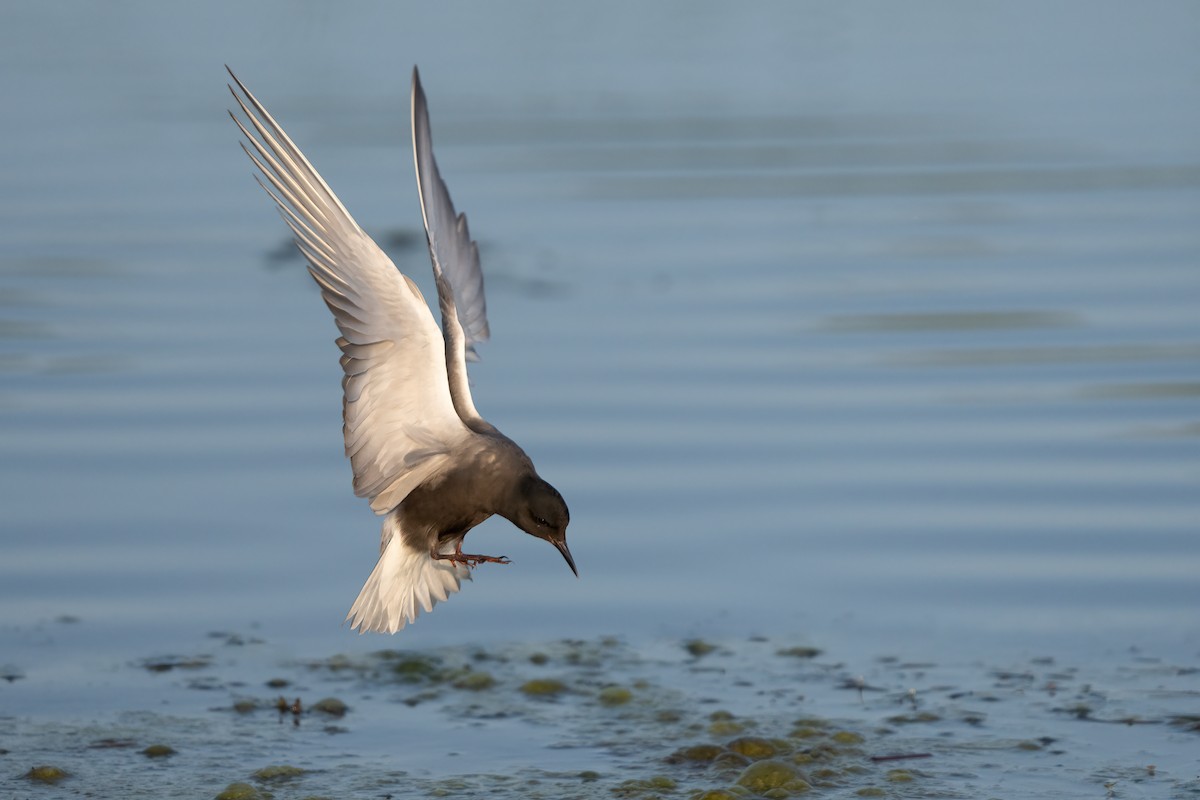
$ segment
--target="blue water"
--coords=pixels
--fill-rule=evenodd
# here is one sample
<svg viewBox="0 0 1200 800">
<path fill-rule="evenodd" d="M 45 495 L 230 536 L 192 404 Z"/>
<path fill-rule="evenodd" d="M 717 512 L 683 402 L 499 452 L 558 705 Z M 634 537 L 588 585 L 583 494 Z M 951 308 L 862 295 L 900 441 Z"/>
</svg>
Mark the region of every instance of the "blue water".
<svg viewBox="0 0 1200 800">
<path fill-rule="evenodd" d="M 434 5 L 130 4 L 7 4 L 0 14 L 0 662 L 72 682 L 70 667 L 171 651 L 211 630 L 255 628 L 292 653 L 618 634 L 631 640 L 786 632 L 851 655 L 898 649 L 918 658 L 1041 653 L 1100 660 L 1139 646 L 1187 663 L 1200 653 L 1200 8 L 1184 3 L 791 4 Z M 407 93 L 411 64 L 422 67 L 442 170 L 482 247 L 493 336 L 471 373 L 477 407 L 524 448 L 570 503 L 577 581 L 554 551 L 495 520 L 471 534 L 473 549 L 511 556 L 391 642 L 338 627 L 377 555 L 378 521 L 352 493 L 342 447 L 335 329 L 236 143 L 222 63 L 229 63 L 291 133 L 362 224 L 424 288 L 430 286 L 408 150 Z M 53 620 L 77 617 L 67 636 Z"/>
</svg>

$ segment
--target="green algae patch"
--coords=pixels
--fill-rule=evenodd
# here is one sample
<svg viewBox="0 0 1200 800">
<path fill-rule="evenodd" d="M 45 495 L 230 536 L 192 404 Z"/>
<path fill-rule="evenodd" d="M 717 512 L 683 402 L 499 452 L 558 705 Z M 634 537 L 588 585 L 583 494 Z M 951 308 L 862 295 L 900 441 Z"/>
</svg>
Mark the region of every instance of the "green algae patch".
<svg viewBox="0 0 1200 800">
<path fill-rule="evenodd" d="M 712 789 L 699 792 L 691 795 L 690 800 L 744 800 L 744 795 L 725 789 Z"/>
<path fill-rule="evenodd" d="M 817 717 L 804 717 L 796 720 L 791 724 L 798 727 L 807 727 L 820 729 L 830 727 L 830 721 L 826 719 Z"/>
<path fill-rule="evenodd" d="M 830 767 L 820 767 L 809 771 L 809 781 L 815 783 L 820 782 L 830 783 L 835 782 L 844 776 L 844 771 Z"/>
<path fill-rule="evenodd" d="M 735 720 L 721 720 L 710 723 L 708 730 L 713 736 L 722 737 L 742 733 L 745 729 L 745 725 Z"/>
<path fill-rule="evenodd" d="M 676 781 L 668 776 L 657 775 L 646 779 L 637 779 L 627 780 L 612 788 L 612 794 L 617 797 L 647 798 L 656 797 L 662 792 L 673 792 L 677 787 Z"/>
<path fill-rule="evenodd" d="M 339 699 L 334 697 L 328 697 L 318 701 L 311 707 L 313 711 L 336 717 L 342 717 L 347 713 L 348 709 L 347 705 Z"/>
<path fill-rule="evenodd" d="M 788 734 L 790 738 L 804 739 L 821 737 L 825 735 L 825 732 L 817 728 L 807 727 L 800 727 L 794 729 Z"/>
<path fill-rule="evenodd" d="M 215 796 L 215 800 L 269 800 L 273 797 L 270 793 L 264 792 L 247 783 L 241 782 L 236 782 L 230 784 L 221 792 Z"/>
<path fill-rule="evenodd" d="M 792 757 L 793 763 L 804 765 L 819 762 L 824 762 L 842 758 L 845 754 L 844 749 L 827 742 L 819 742 L 796 753 Z"/>
<path fill-rule="evenodd" d="M 252 699 L 242 699 L 235 701 L 232 707 L 235 712 L 239 714 L 248 714 L 257 710 L 259 706 L 258 702 Z"/>
<path fill-rule="evenodd" d="M 752 762 L 743 755 L 729 751 L 722 751 L 710 763 L 709 771 L 715 774 L 722 775 L 740 773 Z"/>
<path fill-rule="evenodd" d="M 740 737 L 727 743 L 726 748 L 733 752 L 738 753 L 753 761 L 771 758 L 779 754 L 785 749 L 770 740 L 756 737 Z"/>
<path fill-rule="evenodd" d="M 941 721 L 941 716 L 933 712 L 926 711 L 918 713 L 898 715 L 887 718 L 888 723 L 899 725 L 916 724 L 923 724 Z"/>
<path fill-rule="evenodd" d="M 147 747 L 142 750 L 142 754 L 149 758 L 163 758 L 175 755 L 177 751 L 171 747 L 163 744 L 155 744 Z"/>
<path fill-rule="evenodd" d="M 773 790 L 783 790 L 784 794 L 774 795 L 784 797 L 809 791 L 811 787 L 804 774 L 795 767 L 782 761 L 774 760 L 763 760 L 752 764 L 744 770 L 737 780 L 736 784 L 760 795 L 764 795 Z"/>
<path fill-rule="evenodd" d="M 710 734 L 719 737 L 732 736 L 741 733 L 746 729 L 747 725 L 742 722 L 737 720 L 733 714 L 727 711 L 722 710 L 713 712 L 710 716 L 710 724 L 708 728 Z"/>
<path fill-rule="evenodd" d="M 69 776 L 69 773 L 59 767 L 48 765 L 34 766 L 26 773 L 25 777 L 32 782 L 53 785 L 58 783 Z"/>
<path fill-rule="evenodd" d="M 166 672 L 177 669 L 186 670 L 197 670 L 209 667 L 213 661 L 208 654 L 188 657 L 180 656 L 170 656 L 144 659 L 141 664 L 144 669 L 151 672 Z"/>
<path fill-rule="evenodd" d="M 442 679 L 444 667 L 442 661 L 435 656 L 426 654 L 402 653 L 391 651 L 384 651 L 379 654 L 382 659 L 390 663 L 391 672 L 394 677 L 402 682 L 409 683 L 438 682 Z"/>
<path fill-rule="evenodd" d="M 845 745 L 856 745 L 861 744 L 865 741 L 863 736 L 857 733 L 843 730 L 835 733 L 830 737 L 834 742 Z"/>
<path fill-rule="evenodd" d="M 288 765 L 272 765 L 257 770 L 252 776 L 258 780 L 265 782 L 280 782 L 290 780 L 303 775 L 306 771 L 305 769 Z"/>
<path fill-rule="evenodd" d="M 309 663 L 310 668 L 317 669 L 325 669 L 335 673 L 346 671 L 353 671 L 357 670 L 361 667 L 347 655 L 339 653 L 331 656 L 327 658 Z"/>
<path fill-rule="evenodd" d="M 788 734 L 788 738 L 799 739 L 806 739 L 826 736 L 831 725 L 828 720 L 814 717 L 804 717 L 796 720 L 792 723 L 793 727 Z"/>
<path fill-rule="evenodd" d="M 667 763 L 709 763 L 726 751 L 722 747 L 712 744 L 701 744 L 680 748 L 666 758 Z"/>
<path fill-rule="evenodd" d="M 858 789 L 855 793 L 857 796 L 873 798 L 876 797 L 885 797 L 887 793 L 884 789 L 872 786 Z"/>
<path fill-rule="evenodd" d="M 904 769 L 894 769 L 888 771 L 885 777 L 887 781 L 894 783 L 908 783 L 915 780 L 914 774 L 908 770 Z"/>
<path fill-rule="evenodd" d="M 780 656 L 801 659 L 811 659 L 817 657 L 822 652 L 819 648 L 804 646 L 797 646 L 778 650 L 776 654 Z"/>
<path fill-rule="evenodd" d="M 684 642 L 683 647 L 689 654 L 695 658 L 700 658 L 713 652 L 717 649 L 715 645 L 700 639 L 693 639 Z"/>
<path fill-rule="evenodd" d="M 456 678 L 451 685 L 455 688 L 470 691 L 483 691 L 491 688 L 496 685 L 496 679 L 488 672 L 481 670 L 469 670 Z"/>
<path fill-rule="evenodd" d="M 601 690 L 598 695 L 598 699 L 601 704 L 607 706 L 620 706 L 629 703 L 633 697 L 632 693 L 629 689 L 619 686 L 609 686 Z"/>
<path fill-rule="evenodd" d="M 520 688 L 520 691 L 527 695 L 535 697 L 551 697 L 556 696 L 566 691 L 566 685 L 561 681 L 554 679 L 531 679 L 523 684 Z"/>
</svg>

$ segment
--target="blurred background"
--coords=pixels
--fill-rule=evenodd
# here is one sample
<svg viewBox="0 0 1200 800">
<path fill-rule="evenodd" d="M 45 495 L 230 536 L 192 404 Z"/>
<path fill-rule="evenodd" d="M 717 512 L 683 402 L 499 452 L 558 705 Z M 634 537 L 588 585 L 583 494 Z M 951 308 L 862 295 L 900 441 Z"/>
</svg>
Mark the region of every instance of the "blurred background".
<svg viewBox="0 0 1200 800">
<path fill-rule="evenodd" d="M 963 652 L 1106 653 L 1140 646 L 1194 658 L 1200 643 L 1200 7 L 1191 2 L 821 3 L 203 3 L 7 4 L 0 21 L 0 628 L 10 661 L 54 660 L 62 671 L 127 652 L 164 651 L 211 630 L 252 628 L 297 652 L 616 634 L 632 639 L 786 633 L 847 652 L 893 646 L 931 657 Z M 421 66 L 442 172 L 481 245 L 493 337 L 472 372 L 476 406 L 525 448 L 570 503 L 577 581 L 553 551 L 499 520 L 470 535 L 471 550 L 512 556 L 513 566 L 479 568 L 474 583 L 394 639 L 358 637 L 339 625 L 377 556 L 379 521 L 353 493 L 341 441 L 336 331 L 267 197 L 255 185 L 227 114 L 226 62 L 269 107 L 359 221 L 424 288 L 430 283 L 411 164 L 407 97 L 412 64 Z M 65 619 L 82 623 L 52 651 L 21 649 Z"/>
</svg>

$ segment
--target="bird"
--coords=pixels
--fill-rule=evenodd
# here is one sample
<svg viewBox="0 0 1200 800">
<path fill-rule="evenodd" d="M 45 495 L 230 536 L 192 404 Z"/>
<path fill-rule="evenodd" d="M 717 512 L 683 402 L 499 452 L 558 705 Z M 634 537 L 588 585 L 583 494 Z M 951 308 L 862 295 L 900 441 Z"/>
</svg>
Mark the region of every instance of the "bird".
<svg viewBox="0 0 1200 800">
<path fill-rule="evenodd" d="M 411 81 L 411 122 L 417 189 L 438 298 L 440 330 L 420 290 L 364 231 L 267 109 L 226 66 L 233 83 L 227 85 L 242 115 L 228 111 L 242 135 L 240 145 L 257 170 L 254 177 L 276 204 L 338 328 L 342 371 L 344 444 L 353 472 L 353 489 L 383 518 L 379 558 L 346 617 L 352 631 L 395 633 L 457 591 L 480 563 L 509 563 L 509 558 L 463 553 L 466 533 L 491 516 L 500 515 L 525 532 L 555 546 L 577 578 L 579 573 L 565 539 L 570 513 L 561 493 L 541 477 L 523 449 L 481 416 L 474 405 L 467 375 L 467 360 L 478 360 L 475 345 L 490 338 L 478 245 L 470 236 L 466 216 L 456 211 L 434 156 L 427 101 L 416 66 Z"/>
</svg>

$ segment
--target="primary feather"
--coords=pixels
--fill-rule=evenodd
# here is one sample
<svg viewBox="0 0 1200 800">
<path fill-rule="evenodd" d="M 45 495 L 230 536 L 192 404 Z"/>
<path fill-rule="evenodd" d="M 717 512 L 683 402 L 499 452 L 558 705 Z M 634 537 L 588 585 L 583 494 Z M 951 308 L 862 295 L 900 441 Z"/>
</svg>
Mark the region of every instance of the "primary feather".
<svg viewBox="0 0 1200 800">
<path fill-rule="evenodd" d="M 443 338 L 421 293 L 355 221 L 318 173 L 255 96 L 230 72 L 245 101 L 234 91 L 234 97 L 257 137 L 235 116 L 230 114 L 246 138 L 243 147 L 268 183 L 263 186 L 276 202 L 342 334 L 337 343 L 342 350 L 344 439 L 346 453 L 353 465 L 355 494 L 370 499 L 373 510 L 382 515 L 396 506 L 410 490 L 437 472 L 465 431 L 450 396 Z"/>
</svg>

